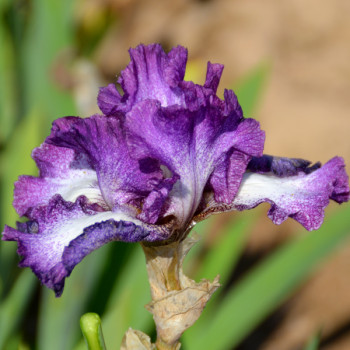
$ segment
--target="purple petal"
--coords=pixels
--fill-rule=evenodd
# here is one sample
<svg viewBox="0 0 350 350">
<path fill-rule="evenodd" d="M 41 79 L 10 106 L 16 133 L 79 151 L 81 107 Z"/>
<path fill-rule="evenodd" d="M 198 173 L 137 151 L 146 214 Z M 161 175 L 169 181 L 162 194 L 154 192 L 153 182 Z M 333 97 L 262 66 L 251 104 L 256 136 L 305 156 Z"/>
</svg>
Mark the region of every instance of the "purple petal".
<svg viewBox="0 0 350 350">
<path fill-rule="evenodd" d="M 135 48 L 129 50 L 131 61 L 119 78 L 118 82 L 121 86 L 124 92 L 123 96 L 120 101 L 119 95 L 114 87 L 110 85 L 107 88 L 101 89 L 98 97 L 99 105 L 103 113 L 110 115 L 116 115 L 117 111 L 125 112 L 129 111 L 134 105 L 143 100 L 150 99 L 157 100 L 164 106 L 179 104 L 183 104 L 184 100 L 183 92 L 177 85 L 182 81 L 184 77 L 187 58 L 187 50 L 180 46 L 173 48 L 167 55 L 159 44 L 147 45 L 149 46 L 140 45 Z"/>
<path fill-rule="evenodd" d="M 131 61 L 125 70 L 121 74 L 119 82 L 128 98 L 132 99 L 134 103 L 147 99 L 153 99 L 157 100 L 164 106 L 179 104 L 181 100 L 180 91 L 171 89 L 176 86 L 178 82 L 182 81 L 184 76 L 187 58 L 187 50 L 180 46 L 176 47 L 167 55 L 159 44 L 145 46 L 140 45 L 134 49 L 129 50 Z"/>
<path fill-rule="evenodd" d="M 122 98 L 120 94 L 116 88 L 114 84 L 109 84 L 108 86 L 100 88 L 100 89 L 97 100 L 100 110 L 106 115 L 114 115 L 118 114 L 118 109 L 117 107 L 120 103 Z"/>
<path fill-rule="evenodd" d="M 220 80 L 224 67 L 223 65 L 219 64 L 213 64 L 209 62 L 208 61 L 207 68 L 206 80 L 204 86 L 204 87 L 209 88 L 214 92 L 212 93 L 216 93 Z"/>
<path fill-rule="evenodd" d="M 233 91 L 225 90 L 223 102 L 215 95 L 223 69 L 223 65 L 208 63 L 206 80 L 203 86 L 183 80 L 187 55 L 187 51 L 179 46 L 166 55 L 159 45 L 140 46 L 130 50 L 131 61 L 118 80 L 125 92 L 121 98 L 114 86 L 109 86 L 100 92 L 99 101 L 104 101 L 100 108 L 109 115 L 119 111 L 127 114 L 122 118 L 133 157 L 138 159 L 147 158 L 156 159 L 168 168 L 174 176 L 180 176 L 181 182 L 176 184 L 172 192 L 172 204 L 155 188 L 150 198 L 144 202 L 144 211 L 139 217 L 154 221 L 153 214 L 163 211 L 158 206 L 162 203 L 170 209 L 165 214 L 178 216 L 180 224 L 185 224 L 194 213 L 200 201 L 203 190 L 209 179 L 216 196 L 216 200 L 230 203 L 236 194 L 246 167 L 252 156 L 261 156 L 264 142 L 264 134 L 255 120 L 243 120 L 243 112 Z"/>
<path fill-rule="evenodd" d="M 259 123 L 253 119 L 245 119 L 239 124 L 235 130 L 224 133 L 218 138 L 215 148 L 217 155 L 221 153 L 225 156 L 214 170 L 210 179 L 210 183 L 213 189 L 216 202 L 223 202 L 228 204 L 232 201 L 236 194 L 240 185 L 243 175 L 252 156 L 257 156 L 261 155 L 264 147 L 265 134 L 260 128 Z"/>
<path fill-rule="evenodd" d="M 258 173 L 271 173 L 279 177 L 284 177 L 288 176 L 297 175 L 301 171 L 307 174 L 319 168 L 320 168 L 321 164 L 319 162 L 311 166 L 311 162 L 306 160 L 300 159 L 280 157 L 271 156 L 267 155 L 263 155 L 262 157 L 253 157 L 249 163 L 247 169 L 253 172 Z"/>
<path fill-rule="evenodd" d="M 291 217 L 303 225 L 306 229 L 311 230 L 318 229 L 323 221 L 325 207 L 329 204 L 329 198 L 340 203 L 350 200 L 348 180 L 343 159 L 336 156 L 319 169 L 307 174 L 301 171 L 296 175 L 285 177 L 278 177 L 270 173 L 265 175 L 261 174 L 248 172 L 244 175 L 241 186 L 238 193 L 233 202 L 229 205 L 220 206 L 214 203 L 213 198 L 208 205 L 207 212 L 212 211 L 242 210 L 254 208 L 259 204 L 266 201 L 272 205 L 268 213 L 269 218 L 276 224 L 280 224 L 289 217 Z M 206 216 L 204 211 L 201 216 Z"/>
<path fill-rule="evenodd" d="M 75 266 L 87 255 L 96 249 L 111 241 L 121 241 L 130 242 L 163 240 L 169 237 L 169 231 L 163 226 L 155 226 L 145 225 L 140 221 L 129 217 L 122 213 L 104 212 L 97 212 L 95 207 L 88 204 L 86 198 L 80 196 L 75 203 L 66 202 L 59 196 L 55 196 L 47 206 L 35 208 L 30 215 L 33 221 L 18 224 L 17 230 L 6 226 L 3 235 L 2 240 L 18 241 L 18 254 L 22 256 L 21 267 L 30 267 L 44 285 L 55 290 L 56 296 L 60 296 L 63 290 L 65 278 L 69 276 Z"/>
<path fill-rule="evenodd" d="M 180 176 L 180 183 L 177 183 L 172 192 L 173 205 L 169 206 L 168 215 L 175 215 L 179 220 L 180 224 L 185 224 L 194 213 L 201 199 L 203 191 L 211 175 L 213 174 L 211 184 L 217 196 L 217 200 L 231 202 L 238 189 L 242 177 L 251 156 L 261 156 L 264 140 L 264 133 L 260 130 L 259 123 L 251 119 L 242 119 L 229 108 L 229 115 L 223 115 L 226 108 L 225 103 L 210 105 L 211 96 L 207 96 L 207 107 L 191 111 L 180 106 L 161 107 L 158 102 L 151 100 L 142 101 L 126 115 L 125 126 L 128 130 L 128 143 L 135 157 L 151 157 L 157 159 L 169 169 L 172 173 Z M 230 172 L 231 178 L 227 177 Z M 225 183 L 220 182 L 224 179 Z"/>
<path fill-rule="evenodd" d="M 95 115 L 89 118 L 81 119 L 76 119 L 69 129 L 66 128 L 61 130 L 60 125 L 55 122 L 51 134 L 46 141 L 57 146 L 72 148 L 77 154 L 84 154 L 96 170 L 99 185 L 104 198 L 111 209 L 122 208 L 135 216 L 137 211 L 143 210 L 142 205 L 142 201 L 146 202 L 144 210 L 148 211 L 151 199 L 147 200 L 147 196 L 163 187 L 170 190 L 168 180 L 163 184 L 165 180 L 159 165 L 158 161 L 148 156 L 138 156 L 131 153 L 126 143 L 125 136 L 126 131 L 122 127 L 122 122 L 119 118 L 112 116 L 107 117 Z M 146 213 L 140 216 L 145 220 L 149 218 L 149 223 L 154 223 L 157 219 L 155 214 L 160 212 L 161 208 L 158 208 L 151 216 Z"/>
<path fill-rule="evenodd" d="M 235 120 L 239 121 L 243 119 L 243 111 L 238 101 L 238 99 L 234 92 L 230 90 L 225 89 L 224 93 L 225 105 L 225 110 L 224 115 L 229 115 L 235 119 Z"/>
<path fill-rule="evenodd" d="M 145 200 L 143 204 L 142 211 L 137 217 L 141 220 L 145 222 L 153 224 L 156 223 L 160 215 L 164 213 L 167 210 L 163 207 L 174 185 L 179 178 L 179 176 L 173 176 L 173 177 L 165 179 L 156 189 L 151 192 Z"/>
<path fill-rule="evenodd" d="M 83 154 L 78 155 L 71 149 L 58 147 L 44 143 L 39 147 L 34 150 L 32 155 L 39 169 L 39 177 L 27 176 L 20 176 L 18 180 L 15 184 L 14 197 L 14 201 L 13 205 L 20 216 L 24 215 L 27 211 L 34 207 L 46 204 L 56 194 L 60 194 L 65 200 L 74 202 L 76 198 L 83 194 L 93 203 L 99 203 L 102 207 L 106 207 L 100 190 L 98 184 L 96 172 L 91 168 Z"/>
<path fill-rule="evenodd" d="M 214 193 L 216 202 L 221 203 L 225 203 L 229 204 L 231 202 L 238 191 L 239 188 L 248 163 L 251 158 L 251 156 L 239 151 L 233 149 L 226 154 L 225 154 L 222 161 L 217 165 L 210 178 L 210 183 Z"/>
</svg>

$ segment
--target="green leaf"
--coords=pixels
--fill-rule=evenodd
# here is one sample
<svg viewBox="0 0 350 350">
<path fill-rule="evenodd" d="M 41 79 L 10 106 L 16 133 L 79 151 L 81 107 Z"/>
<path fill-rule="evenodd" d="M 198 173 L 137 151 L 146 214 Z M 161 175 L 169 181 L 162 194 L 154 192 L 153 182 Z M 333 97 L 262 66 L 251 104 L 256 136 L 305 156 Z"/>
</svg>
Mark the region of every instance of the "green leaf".
<svg viewBox="0 0 350 350">
<path fill-rule="evenodd" d="M 255 222 L 256 214 L 249 212 L 239 213 L 239 215 L 232 215 L 232 218 L 229 223 L 225 226 L 219 238 L 210 249 L 208 253 L 204 258 L 196 277 L 198 279 L 206 278 L 211 280 L 215 278 L 217 274 L 220 274 L 220 283 L 225 284 L 241 253 L 248 234 L 251 228 Z"/>
<path fill-rule="evenodd" d="M 150 313 L 143 306 L 151 301 L 150 290 L 146 269 L 145 257 L 140 246 L 137 246 L 137 249 L 134 249 L 128 261 L 125 265 L 119 276 L 116 280 L 115 287 L 111 293 L 111 297 L 106 309 L 106 314 L 102 316 L 104 336 L 107 346 L 113 346 L 116 348 L 120 345 L 125 332 L 129 327 L 143 331 L 147 333 L 153 326 L 153 321 Z M 84 350 L 84 345 L 80 342 L 75 350 Z"/>
<path fill-rule="evenodd" d="M 191 350 L 208 349 L 223 350 L 234 347 L 248 335 L 260 322 L 289 296 L 305 279 L 313 270 L 317 264 L 333 251 L 349 236 L 350 216 L 350 208 L 346 207 L 330 219 L 316 232 L 304 234 L 282 248 L 257 267 L 236 286 L 229 291 L 213 315 L 210 324 L 196 341 L 186 344 Z"/>
<path fill-rule="evenodd" d="M 41 140 L 40 125 L 42 121 L 41 115 L 37 110 L 33 110 L 17 126 L 13 135 L 13 136 L 2 154 L 1 161 L 2 165 L 1 170 L 1 216 L 6 219 L 6 223 L 13 225 L 18 218 L 18 217 L 12 205 L 14 183 L 17 179 L 19 175 L 23 174 L 34 175 L 36 172 L 36 167 L 34 162 L 31 157 L 31 152 L 33 148 L 39 145 Z"/>
<path fill-rule="evenodd" d="M 2 20 L 0 22 L 0 45 L 1 49 L 0 62 L 0 126 L 1 124 L 0 133 L 0 144 L 4 144 L 6 140 L 11 132 L 16 120 L 15 115 L 15 96 L 14 79 L 15 81 L 14 72 L 14 54 L 9 37 L 6 32 L 5 26 Z"/>
<path fill-rule="evenodd" d="M 240 104 L 246 117 L 250 117 L 256 109 L 268 77 L 270 70 L 270 66 L 266 63 L 262 63 L 235 85 L 233 88 L 238 98 Z"/>
<path fill-rule="evenodd" d="M 79 264 L 74 269 L 71 276 L 67 280 L 64 292 L 60 298 L 55 298 L 53 291 L 43 287 L 39 316 L 39 330 L 38 349 L 48 349 L 52 350 L 71 349 L 80 337 L 79 329 L 77 327 L 81 314 L 85 312 L 85 307 L 104 266 L 105 261 L 110 245 L 107 245 L 100 248 L 89 255 Z"/>
<path fill-rule="evenodd" d="M 37 282 L 35 277 L 29 269 L 26 269 L 21 272 L 14 285 L 8 294 L 7 298 L 0 304 L 0 349 L 3 349 L 5 342 L 12 336 L 20 322 L 32 296 Z"/>
<path fill-rule="evenodd" d="M 210 248 L 209 252 L 205 257 L 199 270 L 196 275 L 196 280 L 204 278 L 212 280 L 219 274 L 220 276 L 219 284 L 225 285 L 237 262 L 244 248 L 247 237 L 256 221 L 256 219 L 259 215 L 251 211 L 243 212 L 236 215 L 232 215 L 232 219 L 228 223 L 223 229 L 219 239 Z M 213 295 L 200 318 L 191 328 L 184 333 L 183 340 L 187 343 L 194 343 L 201 336 L 202 332 L 212 321 L 213 314 L 215 314 L 217 306 L 221 299 L 221 287 Z M 213 224 L 210 229 L 214 229 Z"/>
<path fill-rule="evenodd" d="M 80 322 L 81 329 L 85 339 L 88 350 L 106 350 L 106 349 L 103 337 L 101 324 L 101 320 L 98 314 L 94 313 L 86 313 L 81 317 Z"/>
<path fill-rule="evenodd" d="M 18 217 L 12 205 L 14 184 L 20 174 L 24 174 L 33 175 L 36 170 L 35 164 L 30 155 L 32 149 L 40 143 L 40 134 L 39 127 L 42 119 L 39 113 L 33 110 L 29 115 L 18 124 L 10 141 L 1 156 L 0 191 L 1 191 L 0 202 L 0 218 L 2 223 L 12 226 L 14 226 Z M 16 255 L 15 253 L 16 247 L 15 243 L 2 242 L 0 246 L 0 276 L 3 284 L 8 286 L 12 277 L 10 276 L 11 270 L 10 266 L 14 263 Z"/>
<path fill-rule="evenodd" d="M 64 58 L 67 57 L 67 49 L 72 46 L 73 36 L 73 11 L 74 1 L 66 0 L 57 1 L 35 0 L 31 2 L 31 12 L 25 38 L 21 46 L 22 54 L 22 60 L 21 64 L 23 72 L 22 81 L 24 88 L 25 106 L 39 108 L 46 116 L 45 124 L 42 126 L 48 132 L 50 122 L 58 117 L 66 115 L 74 115 L 76 112 L 73 99 L 70 93 L 64 91 L 56 86 L 54 73 L 57 69 L 57 65 L 64 67 L 65 62 Z"/>
<path fill-rule="evenodd" d="M 119 346 L 125 333 L 129 327 L 143 331 L 147 333 L 152 328 L 153 324 L 152 316 L 143 306 L 151 301 L 150 290 L 146 268 L 145 258 L 141 247 L 137 244 L 137 249 L 133 250 L 133 254 L 121 273 L 120 278 L 116 280 L 116 285 L 112 293 L 111 300 L 107 308 L 107 313 L 103 319 L 104 325 L 104 331 L 106 343 L 115 346 Z"/>
<path fill-rule="evenodd" d="M 320 335 L 319 334 L 315 334 L 308 342 L 304 348 L 304 350 L 318 350 L 319 346 L 320 339 Z"/>
</svg>

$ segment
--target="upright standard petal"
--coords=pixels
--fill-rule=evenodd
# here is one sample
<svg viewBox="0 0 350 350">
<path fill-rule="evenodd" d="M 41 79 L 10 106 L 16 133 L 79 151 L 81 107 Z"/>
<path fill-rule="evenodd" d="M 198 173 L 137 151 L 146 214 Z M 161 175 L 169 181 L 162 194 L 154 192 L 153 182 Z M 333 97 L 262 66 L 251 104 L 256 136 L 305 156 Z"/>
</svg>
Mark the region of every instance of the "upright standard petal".
<svg viewBox="0 0 350 350">
<path fill-rule="evenodd" d="M 98 104 L 99 107 L 103 114 L 108 115 L 118 115 L 119 113 L 120 108 L 119 106 L 121 102 L 122 97 L 116 88 L 117 87 L 113 84 L 109 84 L 108 86 L 100 88 L 97 100 Z"/>
<path fill-rule="evenodd" d="M 251 119 L 243 119 L 236 107 L 227 106 L 231 101 L 222 101 L 205 91 L 202 96 L 204 100 L 191 110 L 177 106 L 162 107 L 158 101 L 148 100 L 138 103 L 125 117 L 125 127 L 128 131 L 128 144 L 133 155 L 139 157 L 151 157 L 157 159 L 173 173 L 180 177 L 179 181 L 174 185 L 167 214 L 174 215 L 178 220 L 181 227 L 187 224 L 191 219 L 201 200 L 204 189 L 207 186 L 209 179 L 218 201 L 231 201 L 237 191 L 247 165 L 252 156 L 261 156 L 264 140 L 264 132 L 260 131 L 259 123 Z M 196 91 L 200 93 L 200 87 L 192 86 Z"/>
<path fill-rule="evenodd" d="M 119 112 L 127 112 L 136 104 L 141 101 L 148 99 L 152 99 L 160 102 L 162 106 L 167 106 L 177 104 L 182 105 L 184 101 L 183 91 L 177 85 L 184 77 L 187 58 L 187 50 L 180 46 L 173 48 L 167 55 L 159 44 L 153 44 L 147 46 L 141 45 L 129 50 L 131 61 L 119 78 L 118 81 L 124 91 L 124 95 L 120 99 L 120 95 L 114 87 L 110 85 L 106 88 L 100 90 L 98 100 L 100 109 L 107 115 L 115 115 Z"/>
<path fill-rule="evenodd" d="M 257 122 L 251 119 L 244 120 L 242 110 L 234 93 L 226 89 L 223 102 L 215 95 L 223 69 L 223 65 L 208 63 L 206 79 L 203 86 L 183 80 L 187 55 L 187 51 L 180 47 L 175 48 L 166 55 L 159 45 L 140 46 L 130 50 L 131 61 L 118 80 L 124 92 L 123 96 L 111 85 L 101 90 L 98 100 L 102 111 L 110 116 L 120 112 L 126 113 L 119 118 L 125 122 L 125 129 L 132 155 L 137 158 L 146 157 L 154 158 L 169 169 L 173 175 L 180 178 L 175 184 L 169 200 L 158 192 L 154 192 L 152 196 L 145 202 L 148 213 L 144 212 L 140 217 L 150 217 L 149 209 L 156 203 L 164 203 L 168 208 L 164 215 L 174 215 L 178 220 L 180 226 L 187 225 L 200 202 L 203 191 L 209 180 L 217 201 L 227 203 L 231 202 L 237 192 L 244 172 L 252 156 L 262 156 L 264 135 Z M 158 206 L 157 212 L 165 209 Z M 158 197 L 156 201 L 150 199 Z"/>
</svg>

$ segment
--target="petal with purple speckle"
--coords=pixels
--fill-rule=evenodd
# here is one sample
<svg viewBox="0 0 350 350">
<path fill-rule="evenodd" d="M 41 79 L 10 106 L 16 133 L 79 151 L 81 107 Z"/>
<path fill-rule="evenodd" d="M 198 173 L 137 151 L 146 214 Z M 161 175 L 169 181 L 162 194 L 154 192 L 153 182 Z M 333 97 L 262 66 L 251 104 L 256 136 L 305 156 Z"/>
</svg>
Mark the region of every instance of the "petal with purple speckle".
<svg viewBox="0 0 350 350">
<path fill-rule="evenodd" d="M 230 205 L 221 205 L 216 204 L 212 197 L 208 202 L 207 207 L 201 215 L 205 216 L 205 210 L 208 213 L 216 211 L 240 210 L 251 209 L 264 202 L 270 203 L 271 207 L 268 213 L 269 218 L 276 224 L 280 224 L 289 217 L 293 218 L 300 223 L 308 230 L 314 230 L 319 228 L 323 221 L 325 208 L 329 203 L 330 199 L 340 203 L 350 200 L 350 195 L 348 183 L 348 177 L 345 171 L 345 165 L 343 159 L 339 157 L 335 157 L 320 168 L 309 173 L 301 171 L 291 176 L 287 176 L 279 177 L 271 172 L 263 174 L 248 172 L 244 176 L 238 194 Z M 290 164 L 288 166 L 290 172 Z"/>
<path fill-rule="evenodd" d="M 45 206 L 35 208 L 31 214 L 32 221 L 18 224 L 17 230 L 6 226 L 1 239 L 9 241 L 18 241 L 18 254 L 22 256 L 21 267 L 30 267 L 44 285 L 54 290 L 57 297 L 62 293 L 65 278 L 69 276 L 73 269 L 85 256 L 107 243 L 113 241 L 121 241 L 130 242 L 163 240 L 169 237 L 169 233 L 164 227 L 147 225 L 122 213 L 96 211 L 97 208 L 89 204 L 85 197 L 79 197 L 75 203 L 66 202 L 58 194 Z"/>
</svg>

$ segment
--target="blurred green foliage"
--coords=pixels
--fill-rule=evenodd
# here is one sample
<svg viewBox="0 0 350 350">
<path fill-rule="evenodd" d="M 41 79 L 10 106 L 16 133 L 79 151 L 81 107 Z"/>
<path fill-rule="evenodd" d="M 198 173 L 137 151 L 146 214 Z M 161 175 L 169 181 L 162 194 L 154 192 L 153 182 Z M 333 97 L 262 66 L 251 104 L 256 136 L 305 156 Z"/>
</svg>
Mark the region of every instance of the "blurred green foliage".
<svg viewBox="0 0 350 350">
<path fill-rule="evenodd" d="M 152 317 L 143 307 L 150 299 L 150 294 L 143 254 L 139 246 L 122 243 L 109 244 L 89 256 L 76 268 L 67 282 L 63 296 L 56 300 L 52 291 L 39 287 L 39 283 L 28 269 L 21 270 L 16 267 L 18 260 L 15 243 L 0 243 L 0 348 L 5 350 L 30 349 L 46 350 L 86 349 L 79 328 L 79 317 L 86 312 L 96 312 L 101 315 L 105 339 L 108 349 L 118 348 L 124 333 L 130 327 L 154 334 Z M 32 149 L 40 144 L 47 134 L 51 123 L 55 118 L 76 113 L 73 97 L 70 93 L 60 90 L 52 77 L 52 70 L 54 62 L 62 51 L 70 47 L 85 47 L 84 53 L 90 53 L 98 37 L 92 36 L 93 43 L 85 43 L 81 33 L 75 33 L 73 13 L 75 2 L 70 0 L 50 1 L 43 0 L 21 1 L 0 0 L 1 19 L 0 38 L 1 49 L 0 60 L 0 192 L 0 226 L 13 225 L 17 217 L 11 205 L 13 184 L 19 174 L 36 174 L 36 168 L 29 155 Z M 249 335 L 262 320 L 270 314 L 295 291 L 321 261 L 335 250 L 349 235 L 350 219 L 349 206 L 334 215 L 318 232 L 300 236 L 288 243 L 246 274 L 239 282 L 217 292 L 209 304 L 198 323 L 183 336 L 183 349 L 230 349 Z M 215 239 L 211 238 L 210 250 L 200 245 L 192 251 L 187 261 L 187 268 L 195 278 L 213 278 L 220 273 L 222 285 L 227 283 L 243 251 L 249 232 L 255 224 L 259 211 L 233 214 L 223 226 L 217 216 L 197 225 L 194 231 L 201 232 L 204 242 L 215 232 Z M 241 81 L 236 90 L 245 114 L 250 116 L 261 94 L 268 75 L 268 65 L 262 65 Z M 312 340 L 306 349 L 317 349 L 316 340 Z M 189 69 L 196 70 L 196 64 L 192 62 Z"/>
<path fill-rule="evenodd" d="M 319 334 L 313 335 L 306 345 L 303 350 L 317 350 L 319 348 L 320 338 Z"/>
</svg>

